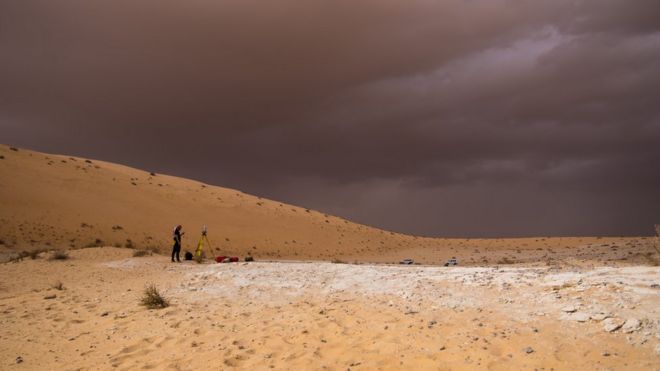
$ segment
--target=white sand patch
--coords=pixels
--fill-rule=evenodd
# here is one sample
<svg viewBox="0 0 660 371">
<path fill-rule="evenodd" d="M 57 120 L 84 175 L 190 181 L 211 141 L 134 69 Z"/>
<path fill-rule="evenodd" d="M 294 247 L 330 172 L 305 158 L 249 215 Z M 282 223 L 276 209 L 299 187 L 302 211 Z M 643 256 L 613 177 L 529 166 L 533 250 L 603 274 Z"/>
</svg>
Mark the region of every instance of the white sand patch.
<svg viewBox="0 0 660 371">
<path fill-rule="evenodd" d="M 586 322 L 590 317 L 599 318 L 605 314 L 626 317 L 644 317 L 653 329 L 660 321 L 660 290 L 650 285 L 660 282 L 660 268 L 651 267 L 603 268 L 565 272 L 555 272 L 550 268 L 411 267 L 407 266 L 359 265 L 324 263 L 257 263 L 246 264 L 225 264 L 194 266 L 178 288 L 183 291 L 193 291 L 229 300 L 237 294 L 265 304 L 275 304 L 303 296 L 315 296 L 352 295 L 364 297 L 379 297 L 386 296 L 408 308 L 425 305 L 455 309 L 480 308 L 514 314 L 525 321 L 546 313 L 563 320 Z M 570 316 L 563 315 L 562 307 L 574 306 L 578 314 Z"/>
</svg>

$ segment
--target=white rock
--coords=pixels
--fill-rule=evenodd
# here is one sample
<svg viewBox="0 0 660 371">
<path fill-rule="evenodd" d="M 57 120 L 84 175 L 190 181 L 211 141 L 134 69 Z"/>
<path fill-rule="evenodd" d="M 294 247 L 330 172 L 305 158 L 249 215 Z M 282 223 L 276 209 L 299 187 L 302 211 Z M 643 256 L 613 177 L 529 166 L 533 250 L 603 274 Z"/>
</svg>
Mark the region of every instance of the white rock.
<svg viewBox="0 0 660 371">
<path fill-rule="evenodd" d="M 641 322 L 637 319 L 632 318 L 627 320 L 626 321 L 622 327 L 622 331 L 626 333 L 631 333 L 640 329 L 641 327 Z"/>
<path fill-rule="evenodd" d="M 572 305 L 569 305 L 562 308 L 562 311 L 568 313 L 572 313 L 577 311 L 577 309 L 576 307 Z"/>
<path fill-rule="evenodd" d="M 607 318 L 601 323 L 603 323 L 603 327 L 605 331 L 610 332 L 616 331 L 618 329 L 623 325 L 623 322 L 619 319 L 611 318 Z"/>
<path fill-rule="evenodd" d="M 571 317 L 572 320 L 574 320 L 578 322 L 585 322 L 589 320 L 590 316 L 589 314 L 580 312 L 576 312 L 578 313 L 574 313 Z"/>
<path fill-rule="evenodd" d="M 590 318 L 596 321 L 601 321 L 605 319 L 610 317 L 610 315 L 605 313 L 599 312 L 601 313 L 594 313 L 590 315 Z"/>
</svg>

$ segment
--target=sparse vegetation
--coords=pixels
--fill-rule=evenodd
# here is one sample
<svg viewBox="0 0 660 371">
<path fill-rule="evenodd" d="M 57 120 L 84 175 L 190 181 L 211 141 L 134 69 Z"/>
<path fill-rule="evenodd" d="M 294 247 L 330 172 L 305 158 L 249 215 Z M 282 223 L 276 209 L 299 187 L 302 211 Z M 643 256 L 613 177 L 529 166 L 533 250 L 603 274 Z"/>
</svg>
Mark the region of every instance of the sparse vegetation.
<svg viewBox="0 0 660 371">
<path fill-rule="evenodd" d="M 84 246 L 86 248 L 101 247 L 105 244 L 104 243 L 101 239 L 98 238 L 94 240 L 96 241 L 91 242 Z"/>
<path fill-rule="evenodd" d="M 58 250 L 58 251 L 53 252 L 49 260 L 66 260 L 70 258 L 67 252 L 62 250 Z"/>
<path fill-rule="evenodd" d="M 498 260 L 497 264 L 514 264 L 517 262 L 514 260 L 512 260 L 507 257 L 503 257 L 502 259 Z"/>
<path fill-rule="evenodd" d="M 145 250 L 135 250 L 133 253 L 133 257 L 140 257 L 152 255 L 153 254 L 149 251 Z"/>
<path fill-rule="evenodd" d="M 16 255 L 9 257 L 8 262 L 16 263 L 22 261 L 25 257 L 29 256 L 29 252 L 25 251 L 21 251 L 23 252 L 20 252 Z"/>
<path fill-rule="evenodd" d="M 37 259 L 39 254 L 48 250 L 44 249 L 35 249 L 37 250 L 33 250 L 29 252 L 28 251 L 28 256 L 33 260 Z"/>
<path fill-rule="evenodd" d="M 150 309 L 160 309 L 165 308 L 169 306 L 168 300 L 163 297 L 158 290 L 154 284 L 148 284 L 145 288 L 142 298 L 140 300 L 140 304 Z"/>
</svg>

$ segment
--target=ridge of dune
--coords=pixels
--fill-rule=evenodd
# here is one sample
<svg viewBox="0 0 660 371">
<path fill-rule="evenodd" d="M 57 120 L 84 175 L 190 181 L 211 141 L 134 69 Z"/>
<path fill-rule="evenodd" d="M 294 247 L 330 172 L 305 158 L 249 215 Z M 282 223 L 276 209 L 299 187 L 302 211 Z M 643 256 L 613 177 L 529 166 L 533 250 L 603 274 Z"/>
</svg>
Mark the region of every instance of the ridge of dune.
<svg viewBox="0 0 660 371">
<path fill-rule="evenodd" d="M 393 263 L 404 257 L 410 257 L 423 264 L 438 264 L 455 255 L 462 264 L 501 264 L 547 262 L 560 259 L 643 264 L 657 264 L 653 257 L 652 239 L 644 237 L 575 237 L 491 239 L 428 238 L 405 235 L 355 223 L 336 216 L 247 194 L 240 191 L 173 176 L 158 174 L 113 163 L 71 156 L 50 154 L 0 145 L 0 253 L 40 249 L 62 249 L 107 246 L 153 249 L 165 253 L 171 249 L 170 235 L 172 226 L 182 224 L 187 233 L 183 242 L 183 251 L 194 251 L 201 227 L 207 224 L 214 254 L 243 256 L 249 254 L 259 259 L 323 260 L 362 261 Z"/>
<path fill-rule="evenodd" d="M 4 146 L 0 148 L 0 201 L 3 206 L 0 212 L 0 232 L 5 246 L 20 248 L 52 247 L 57 248 L 74 248 L 111 245 L 166 250 L 170 248 L 170 228 L 181 223 L 187 232 L 183 249 L 191 249 L 196 243 L 202 226 L 207 225 L 212 246 L 227 253 L 306 258 L 331 257 L 345 253 L 359 242 L 386 232 L 319 212 L 247 194 L 237 190 L 215 186 L 192 180 L 145 171 L 107 162 L 62 155 L 49 154 Z M 387 232 L 391 236 L 403 241 L 409 237 Z M 371 252 L 376 246 L 367 243 L 364 248 Z"/>
</svg>

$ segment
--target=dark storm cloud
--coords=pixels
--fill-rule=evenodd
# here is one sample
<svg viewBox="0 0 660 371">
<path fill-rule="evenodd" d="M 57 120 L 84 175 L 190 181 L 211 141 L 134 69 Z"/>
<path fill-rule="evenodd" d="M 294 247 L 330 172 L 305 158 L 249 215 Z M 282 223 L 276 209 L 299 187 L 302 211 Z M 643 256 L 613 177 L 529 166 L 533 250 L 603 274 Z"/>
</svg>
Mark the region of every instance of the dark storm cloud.
<svg viewBox="0 0 660 371">
<path fill-rule="evenodd" d="M 656 170 L 660 155 L 660 4 L 656 1 L 397 1 L 389 0 L 341 1 L 96 1 L 7 1 L 0 4 L 0 125 L 3 141 L 48 151 L 73 153 L 191 177 L 337 213 L 360 221 L 402 231 L 435 235 L 646 234 L 650 224 L 660 221 L 660 172 Z"/>
</svg>

